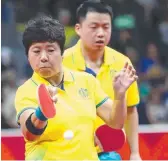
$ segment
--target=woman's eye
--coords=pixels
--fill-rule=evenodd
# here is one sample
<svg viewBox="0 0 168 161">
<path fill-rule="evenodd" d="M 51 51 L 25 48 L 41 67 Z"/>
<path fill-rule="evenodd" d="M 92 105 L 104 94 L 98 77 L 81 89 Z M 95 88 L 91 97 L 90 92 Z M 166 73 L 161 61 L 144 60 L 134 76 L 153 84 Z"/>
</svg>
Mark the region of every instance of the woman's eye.
<svg viewBox="0 0 168 161">
<path fill-rule="evenodd" d="M 40 50 L 35 50 L 34 53 L 36 53 L 36 54 L 40 53 Z"/>
</svg>

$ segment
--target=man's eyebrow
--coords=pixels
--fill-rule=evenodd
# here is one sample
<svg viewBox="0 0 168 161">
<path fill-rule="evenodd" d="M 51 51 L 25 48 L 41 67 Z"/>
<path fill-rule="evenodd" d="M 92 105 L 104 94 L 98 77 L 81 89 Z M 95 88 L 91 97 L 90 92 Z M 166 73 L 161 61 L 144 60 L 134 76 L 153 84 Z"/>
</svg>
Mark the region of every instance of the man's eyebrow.
<svg viewBox="0 0 168 161">
<path fill-rule="evenodd" d="M 97 22 L 91 22 L 90 25 L 96 25 L 100 23 Z M 106 22 L 101 24 L 105 25 L 110 25 L 110 23 L 108 22 Z"/>
</svg>

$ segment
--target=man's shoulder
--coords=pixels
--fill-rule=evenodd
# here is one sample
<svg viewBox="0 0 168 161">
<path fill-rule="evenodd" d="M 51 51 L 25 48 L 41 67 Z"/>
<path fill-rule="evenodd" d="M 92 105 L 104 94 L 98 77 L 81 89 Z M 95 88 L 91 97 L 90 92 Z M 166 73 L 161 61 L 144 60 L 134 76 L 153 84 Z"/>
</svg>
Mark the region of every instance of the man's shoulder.
<svg viewBox="0 0 168 161">
<path fill-rule="evenodd" d="M 74 55 L 75 51 L 74 53 L 75 49 L 75 46 L 74 46 L 70 48 L 69 48 L 64 51 L 63 58 L 63 65 L 71 69 L 75 69 L 74 60 Z"/>
<path fill-rule="evenodd" d="M 65 50 L 63 55 L 64 59 L 66 56 L 66 58 L 72 56 L 72 54 L 73 54 L 75 49 L 75 45 Z"/>
<path fill-rule="evenodd" d="M 111 54 L 115 60 L 119 60 L 125 62 L 126 61 L 130 61 L 130 60 L 127 56 L 116 50 L 110 47 L 106 46 L 106 51 L 107 49 L 108 54 Z"/>
</svg>

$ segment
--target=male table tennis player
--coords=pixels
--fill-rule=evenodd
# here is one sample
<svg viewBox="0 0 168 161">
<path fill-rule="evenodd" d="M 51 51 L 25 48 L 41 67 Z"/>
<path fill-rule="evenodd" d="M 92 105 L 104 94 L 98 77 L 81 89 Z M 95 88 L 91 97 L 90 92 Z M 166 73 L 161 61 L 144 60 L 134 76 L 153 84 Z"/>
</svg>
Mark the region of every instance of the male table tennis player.
<svg viewBox="0 0 168 161">
<path fill-rule="evenodd" d="M 94 144 L 94 125 L 96 117 L 96 114 L 110 126 L 116 126 L 116 128 L 123 128 L 124 123 L 126 116 L 126 91 L 133 82 L 137 80 L 137 77 L 133 68 L 127 64 L 116 76 L 113 81 L 114 81 L 113 86 L 115 94 L 113 102 L 101 89 L 98 81 L 90 74 L 78 72 L 72 72 L 67 69 L 62 67 L 62 56 L 65 40 L 64 27 L 58 21 L 46 16 L 41 17 L 37 17 L 29 21 L 23 34 L 23 45 L 24 45 L 28 60 L 34 72 L 33 76 L 22 85 L 18 89 L 16 93 L 15 105 L 17 113 L 17 120 L 20 125 L 22 132 L 26 142 L 25 146 L 26 152 L 25 151 L 26 160 L 98 160 L 98 156 Z M 42 113 L 41 107 L 38 102 L 37 89 L 40 84 L 44 84 L 51 87 L 47 88 L 54 102 L 55 100 L 56 115 L 52 118 L 46 118 L 44 113 Z M 71 131 L 74 135 L 70 139 L 66 139 L 65 135 L 67 131 Z M 50 107 L 45 107 L 49 109 L 50 111 Z"/>
<path fill-rule="evenodd" d="M 102 88 L 108 96 L 112 99 L 114 98 L 114 91 L 110 89 L 112 89 L 112 80 L 116 72 L 121 70 L 127 60 L 131 64 L 129 58 L 114 50 L 106 46 L 110 40 L 112 27 L 112 20 L 113 16 L 112 13 L 112 9 L 108 5 L 97 2 L 90 1 L 86 1 L 78 7 L 76 14 L 77 22 L 75 26 L 76 33 L 79 35 L 80 39 L 75 46 L 66 50 L 63 57 L 63 64 L 67 67 L 74 70 L 90 73 L 99 80 Z M 127 118 L 125 122 L 125 130 L 129 145 L 131 151 L 130 160 L 142 160 L 139 154 L 138 133 L 138 117 L 136 105 L 139 103 L 139 95 L 138 91 L 137 82 L 135 82 L 130 87 L 127 92 Z M 98 117 L 96 121 L 97 127 L 103 124 L 103 121 Z M 114 126 L 113 128 L 118 128 Z"/>
</svg>

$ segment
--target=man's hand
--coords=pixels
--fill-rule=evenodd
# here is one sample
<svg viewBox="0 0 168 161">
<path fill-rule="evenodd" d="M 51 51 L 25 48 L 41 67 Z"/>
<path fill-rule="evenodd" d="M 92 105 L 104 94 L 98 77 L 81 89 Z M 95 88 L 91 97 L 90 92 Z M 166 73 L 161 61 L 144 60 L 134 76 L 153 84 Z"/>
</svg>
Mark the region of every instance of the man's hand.
<svg viewBox="0 0 168 161">
<path fill-rule="evenodd" d="M 125 93 L 129 87 L 130 87 L 132 83 L 138 79 L 138 75 L 137 77 L 135 69 L 132 66 L 127 63 L 126 63 L 123 69 L 119 72 L 117 74 L 114 78 L 113 85 L 115 97 L 115 99 L 119 99 L 121 97 L 125 95 Z"/>
<path fill-rule="evenodd" d="M 131 153 L 130 158 L 130 160 L 135 160 L 142 161 L 141 157 L 140 157 L 139 153 Z"/>
</svg>

